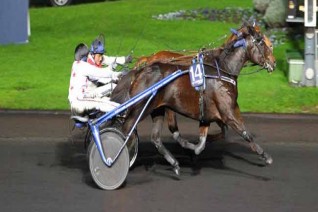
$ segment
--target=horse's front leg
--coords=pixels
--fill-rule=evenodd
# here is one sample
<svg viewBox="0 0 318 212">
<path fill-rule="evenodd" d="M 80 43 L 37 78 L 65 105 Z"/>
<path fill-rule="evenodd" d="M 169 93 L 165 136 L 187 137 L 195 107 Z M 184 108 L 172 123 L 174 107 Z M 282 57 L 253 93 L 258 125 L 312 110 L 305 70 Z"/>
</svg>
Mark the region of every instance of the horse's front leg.
<svg viewBox="0 0 318 212">
<path fill-rule="evenodd" d="M 226 138 L 228 129 L 228 126 L 221 121 L 216 121 L 217 125 L 221 128 L 221 134 L 222 138 Z"/>
<path fill-rule="evenodd" d="M 199 142 L 196 146 L 195 144 L 195 148 L 194 150 L 196 155 L 199 155 L 205 148 L 206 140 L 208 132 L 209 126 L 209 124 L 200 122 L 200 126 L 199 129 L 200 133 Z"/>
<path fill-rule="evenodd" d="M 241 136 L 247 141 L 248 141 L 251 148 L 251 149 L 259 155 L 261 160 L 265 161 L 265 163 L 269 165 L 273 163 L 273 160 L 271 156 L 263 150 L 263 148 L 258 144 L 254 142 L 253 138 L 248 131 L 244 130 L 243 132 L 242 130 Z"/>
<path fill-rule="evenodd" d="M 153 125 L 151 137 L 151 141 L 154 143 L 160 154 L 162 154 L 167 161 L 173 166 L 173 171 L 174 169 L 175 174 L 179 175 L 180 174 L 180 170 L 179 163 L 171 153 L 166 149 L 161 140 L 161 136 L 162 128 L 164 120 L 164 108 L 163 108 L 155 110 L 152 114 L 151 114 L 153 122 Z"/>
<path fill-rule="evenodd" d="M 265 161 L 266 164 L 271 164 L 273 163 L 273 159 L 272 158 L 269 154 L 265 152 L 261 146 L 254 142 L 254 140 L 252 136 L 245 128 L 242 118 L 240 114 L 239 108 L 238 105 L 235 109 L 235 111 L 232 115 L 232 113 L 228 114 L 229 116 L 227 117 L 225 122 L 230 126 L 238 133 L 249 143 L 251 149 L 258 154 L 263 161 Z"/>
</svg>

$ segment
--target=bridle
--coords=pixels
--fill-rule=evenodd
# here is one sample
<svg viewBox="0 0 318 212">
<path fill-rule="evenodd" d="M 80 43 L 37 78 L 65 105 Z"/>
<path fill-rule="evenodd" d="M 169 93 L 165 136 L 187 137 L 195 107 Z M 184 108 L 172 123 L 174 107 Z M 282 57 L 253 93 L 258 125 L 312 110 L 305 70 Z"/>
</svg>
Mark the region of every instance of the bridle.
<svg viewBox="0 0 318 212">
<path fill-rule="evenodd" d="M 267 45 L 264 39 L 265 39 L 264 35 L 260 34 L 259 33 L 257 38 L 250 33 L 245 36 L 245 38 L 239 36 L 243 36 L 242 35 L 241 31 L 239 35 L 238 33 L 237 39 L 231 41 L 231 43 L 226 46 L 225 47 L 223 51 L 226 51 L 224 52 L 224 56 L 223 60 L 228 55 L 232 48 L 237 48 L 235 47 L 234 47 L 237 42 L 244 39 L 244 42 L 242 42 L 244 45 L 244 51 L 247 51 L 248 56 L 251 60 L 252 58 L 252 54 L 256 51 L 258 51 L 258 54 L 263 58 L 257 58 L 259 59 L 261 65 L 263 63 L 262 67 L 254 71 L 247 73 L 242 73 L 239 75 L 248 75 L 260 72 L 260 71 L 269 67 L 266 66 L 268 66 L 265 52 L 266 50 L 273 51 Z M 207 66 L 209 66 L 213 68 L 217 71 L 217 75 L 207 75 L 204 77 L 211 78 L 216 78 L 229 82 L 234 85 L 236 84 L 234 80 L 230 77 L 222 76 L 221 72 L 225 73 L 231 76 L 236 76 L 221 68 L 218 64 L 217 58 L 214 58 L 213 63 L 204 61 L 203 64 Z M 202 51 L 203 55 L 210 55 L 209 51 L 204 50 Z M 252 50 L 252 48 L 257 48 L 257 50 Z M 246 38 L 250 36 L 250 40 Z M 249 52 L 247 48 L 251 48 Z M 248 41 L 249 42 L 253 43 L 249 45 Z"/>
<path fill-rule="evenodd" d="M 265 39 L 265 36 L 263 35 L 259 35 L 256 39 L 254 35 L 249 35 L 251 36 L 253 45 L 257 48 L 260 55 L 263 59 L 263 65 L 261 70 L 270 68 L 269 65 L 267 61 L 267 56 L 266 58 L 265 51 L 267 50 L 272 52 L 272 49 L 268 46 L 267 45 L 264 39 Z M 249 57 L 252 58 L 251 55 L 252 54 L 254 53 L 254 50 L 251 54 L 251 52 L 248 53 L 250 54 Z"/>
<path fill-rule="evenodd" d="M 247 36 L 251 36 L 251 41 L 254 46 L 258 49 L 259 53 L 262 58 L 262 60 L 260 63 L 260 65 L 263 61 L 263 69 L 271 69 L 273 68 L 269 65 L 268 60 L 266 56 L 266 50 L 272 52 L 272 47 L 268 46 L 268 42 L 265 41 L 266 37 L 268 41 L 269 41 L 267 37 L 260 32 L 258 28 L 253 21 L 253 25 L 243 25 L 240 29 L 236 30 L 231 28 L 232 36 L 229 40 L 232 42 L 241 42 L 242 40 L 246 40 Z M 252 51 L 254 52 L 248 52 L 250 60 L 251 58 L 252 60 L 252 55 L 256 50 Z M 245 46 L 246 47 L 247 47 L 246 43 L 248 41 L 244 42 Z M 245 38 L 243 37 L 244 35 L 245 33 Z M 254 47 L 249 47 L 252 48 Z"/>
</svg>

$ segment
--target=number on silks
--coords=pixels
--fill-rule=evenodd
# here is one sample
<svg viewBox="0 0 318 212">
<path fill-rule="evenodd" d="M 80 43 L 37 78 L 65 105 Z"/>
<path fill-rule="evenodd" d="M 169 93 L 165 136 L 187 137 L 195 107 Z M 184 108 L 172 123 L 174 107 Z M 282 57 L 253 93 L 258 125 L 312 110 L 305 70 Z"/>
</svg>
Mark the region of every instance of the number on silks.
<svg viewBox="0 0 318 212">
<path fill-rule="evenodd" d="M 191 85 L 194 87 L 199 87 L 203 85 L 204 83 L 204 68 L 202 62 L 198 63 L 194 60 L 193 59 L 193 64 L 191 65 L 189 70 Z"/>
</svg>

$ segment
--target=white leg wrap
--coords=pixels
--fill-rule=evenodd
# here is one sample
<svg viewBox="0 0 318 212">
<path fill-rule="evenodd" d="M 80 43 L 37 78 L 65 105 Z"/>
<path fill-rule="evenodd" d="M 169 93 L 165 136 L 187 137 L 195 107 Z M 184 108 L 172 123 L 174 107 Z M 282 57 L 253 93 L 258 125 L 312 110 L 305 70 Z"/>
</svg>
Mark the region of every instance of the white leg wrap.
<svg viewBox="0 0 318 212">
<path fill-rule="evenodd" d="M 195 150 L 195 154 L 198 155 L 205 149 L 206 139 L 206 137 L 200 137 L 200 141 L 199 142 L 196 146 Z"/>
<path fill-rule="evenodd" d="M 180 135 L 181 134 L 177 131 L 173 133 L 173 139 L 176 141 L 178 141 L 178 139 Z"/>
<path fill-rule="evenodd" d="M 197 146 L 193 144 L 186 140 L 181 137 L 179 132 L 177 131 L 173 133 L 173 136 L 174 140 L 175 140 L 184 148 L 192 150 L 195 150 L 196 147 Z"/>
</svg>

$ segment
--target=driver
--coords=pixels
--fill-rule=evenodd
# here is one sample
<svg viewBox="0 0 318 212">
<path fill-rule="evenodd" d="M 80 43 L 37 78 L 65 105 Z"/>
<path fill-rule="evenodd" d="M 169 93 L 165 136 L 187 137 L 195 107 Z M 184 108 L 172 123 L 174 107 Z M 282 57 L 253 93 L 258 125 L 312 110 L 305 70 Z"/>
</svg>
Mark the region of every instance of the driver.
<svg viewBox="0 0 318 212">
<path fill-rule="evenodd" d="M 89 55 L 88 54 L 87 62 L 98 67 L 108 67 L 112 70 L 116 69 L 117 64 L 124 65 L 125 63 L 129 63 L 132 62 L 132 57 L 131 55 L 118 57 L 111 56 L 107 56 L 103 53 L 105 53 L 104 43 L 104 39 L 102 35 L 98 37 L 92 42 Z"/>
<path fill-rule="evenodd" d="M 108 112 L 113 109 L 120 105 L 119 104 L 110 100 L 110 98 L 105 96 L 105 93 L 109 92 L 110 88 L 108 84 L 97 88 L 96 82 L 100 81 L 109 82 L 113 80 L 118 80 L 118 78 L 121 74 L 121 72 L 116 72 L 112 70 L 109 66 L 105 68 L 100 68 L 87 62 L 88 58 L 96 58 L 93 60 L 98 62 L 97 57 L 103 57 L 104 50 L 104 46 L 100 39 L 93 40 L 92 48 L 90 49 L 94 51 L 89 51 L 87 46 L 82 43 L 78 45 L 75 49 L 75 61 L 73 62 L 71 75 L 70 79 L 69 92 L 68 99 L 70 103 L 72 111 L 79 115 L 83 115 L 87 112 L 93 110 L 99 110 L 103 112 Z"/>
<path fill-rule="evenodd" d="M 107 56 L 105 54 L 104 39 L 103 35 L 100 35 L 92 42 L 89 53 L 87 56 L 87 62 L 90 64 L 95 66 L 99 68 L 104 68 L 111 71 L 115 70 L 117 64 L 124 65 L 124 64 L 132 62 L 132 56 L 126 56 L 128 57 L 122 56 L 121 57 Z M 91 82 L 93 83 L 89 83 L 89 86 L 93 89 L 97 89 L 96 91 L 99 91 L 104 95 L 110 96 L 112 90 L 115 88 L 117 80 L 110 78 L 105 78 L 93 79 L 91 76 Z M 102 88 L 98 86 L 103 85 Z M 99 87 L 98 90 L 96 87 Z"/>
</svg>

